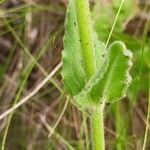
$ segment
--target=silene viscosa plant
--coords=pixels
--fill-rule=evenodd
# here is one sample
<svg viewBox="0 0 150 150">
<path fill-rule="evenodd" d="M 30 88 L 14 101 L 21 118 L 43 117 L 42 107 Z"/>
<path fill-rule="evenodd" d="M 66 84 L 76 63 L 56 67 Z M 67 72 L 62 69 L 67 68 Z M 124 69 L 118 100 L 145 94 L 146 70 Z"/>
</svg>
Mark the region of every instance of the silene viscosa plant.
<svg viewBox="0 0 150 150">
<path fill-rule="evenodd" d="M 103 115 L 105 104 L 108 103 L 112 103 L 117 101 L 121 99 L 126 96 L 126 92 L 127 88 L 130 84 L 131 78 L 129 71 L 132 65 L 131 59 L 133 54 L 126 48 L 125 44 L 119 41 L 114 41 L 108 48 L 105 44 L 98 40 L 97 35 L 93 29 L 90 17 L 89 4 L 88 0 L 69 0 L 67 12 L 66 16 L 65 29 L 64 44 L 64 48 L 62 58 L 63 61 L 62 76 L 66 92 L 71 96 L 74 102 L 78 108 L 88 112 L 90 118 L 93 144 L 93 150 L 105 150 L 104 131 Z"/>
</svg>

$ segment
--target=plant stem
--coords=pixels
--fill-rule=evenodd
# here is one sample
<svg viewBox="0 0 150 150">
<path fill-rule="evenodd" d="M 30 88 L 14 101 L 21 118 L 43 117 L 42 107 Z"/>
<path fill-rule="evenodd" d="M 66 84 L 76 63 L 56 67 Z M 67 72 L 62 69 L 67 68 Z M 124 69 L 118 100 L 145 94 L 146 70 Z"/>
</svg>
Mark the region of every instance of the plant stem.
<svg viewBox="0 0 150 150">
<path fill-rule="evenodd" d="M 84 62 L 83 61 L 86 73 L 87 80 L 89 80 L 95 72 L 96 70 L 95 56 L 93 40 L 92 34 L 92 30 L 90 16 L 89 5 L 89 1 L 87 0 L 75 0 L 76 10 L 77 17 L 77 21 L 79 29 L 80 40 L 81 44 L 83 58 Z"/>
<path fill-rule="evenodd" d="M 105 146 L 104 135 L 104 123 L 103 118 L 104 104 L 103 104 L 97 109 L 95 109 L 97 110 L 93 112 L 91 116 L 91 121 L 93 141 L 93 150 L 105 150 Z"/>
<path fill-rule="evenodd" d="M 82 51 L 83 58 L 83 62 L 85 69 L 87 81 L 92 77 L 96 70 L 96 63 L 94 47 L 93 39 L 92 34 L 92 30 L 90 17 L 89 2 L 88 0 L 75 0 L 75 4 L 76 10 L 78 27 L 79 29 L 79 33 Z M 92 134 L 93 142 L 93 149 L 96 150 L 103 150 L 105 149 L 104 134 L 103 115 L 104 105 L 99 106 L 101 107 L 95 108 L 97 109 L 93 111 L 91 115 Z"/>
</svg>

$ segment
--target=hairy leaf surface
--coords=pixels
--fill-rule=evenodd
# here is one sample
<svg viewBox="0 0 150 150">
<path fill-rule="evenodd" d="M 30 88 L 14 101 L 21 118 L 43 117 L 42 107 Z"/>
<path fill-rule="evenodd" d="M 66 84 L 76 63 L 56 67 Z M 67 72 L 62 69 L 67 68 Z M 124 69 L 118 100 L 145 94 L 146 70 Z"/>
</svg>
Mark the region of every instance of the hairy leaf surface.
<svg viewBox="0 0 150 150">
<path fill-rule="evenodd" d="M 124 97 L 127 88 L 130 82 L 131 78 L 129 74 L 129 70 L 132 64 L 131 61 L 132 53 L 126 49 L 125 45 L 121 42 L 115 42 L 110 46 L 108 50 L 105 50 L 105 45 L 97 39 L 97 34 L 92 30 L 93 35 L 93 39 L 95 55 L 96 65 L 97 70 L 91 79 L 87 83 L 86 76 L 84 65 L 84 61 L 82 56 L 82 52 L 79 32 L 77 19 L 76 15 L 75 2 L 74 0 L 69 0 L 68 11 L 67 9 L 65 28 L 64 46 L 63 57 L 63 61 L 62 76 L 65 88 L 69 95 L 74 96 L 75 101 L 77 105 L 83 107 L 83 108 L 88 107 L 99 104 L 102 102 L 109 102 L 111 103 L 120 99 Z"/>
<path fill-rule="evenodd" d="M 64 46 L 63 55 L 62 57 L 63 61 L 62 76 L 65 88 L 68 93 L 73 96 L 79 94 L 84 87 L 85 87 L 86 83 L 85 69 L 84 69 L 81 46 L 77 20 L 76 15 L 75 4 L 74 0 L 69 0 L 68 8 L 66 16 L 65 29 Z M 104 44 L 99 41 L 95 32 L 93 30 L 93 34 L 95 53 L 95 60 L 92 61 L 95 61 L 96 59 L 96 66 L 98 69 L 101 65 L 106 54 L 105 53 L 105 48 Z"/>
<path fill-rule="evenodd" d="M 129 74 L 129 70 L 132 64 L 131 60 L 132 56 L 132 53 L 128 50 L 126 49 L 125 45 L 121 42 L 115 42 L 109 47 L 107 57 L 103 65 L 99 70 L 87 84 L 80 94 L 75 97 L 76 103 L 82 107 L 86 107 L 90 106 L 94 104 L 99 104 L 102 102 L 109 102 L 111 103 L 120 99 L 124 97 L 125 96 L 125 92 L 130 82 L 131 78 Z"/>
<path fill-rule="evenodd" d="M 67 91 L 68 92 L 72 95 L 75 95 L 80 92 L 85 85 L 85 73 L 84 68 L 82 64 L 82 60 L 81 47 L 79 39 L 79 34 L 77 24 L 77 22 L 75 10 L 75 5 L 73 0 L 70 0 L 69 3 L 67 12 L 66 17 L 65 29 L 64 46 L 63 57 L 63 61 L 62 76 L 65 87 Z"/>
</svg>

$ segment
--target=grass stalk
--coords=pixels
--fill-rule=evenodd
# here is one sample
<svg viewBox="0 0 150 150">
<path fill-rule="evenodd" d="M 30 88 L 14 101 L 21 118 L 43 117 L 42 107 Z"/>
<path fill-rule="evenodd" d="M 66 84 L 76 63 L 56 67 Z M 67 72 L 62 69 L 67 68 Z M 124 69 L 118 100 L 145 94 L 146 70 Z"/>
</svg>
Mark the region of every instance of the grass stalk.
<svg viewBox="0 0 150 150">
<path fill-rule="evenodd" d="M 149 89 L 148 102 L 148 108 L 147 115 L 146 126 L 144 138 L 143 146 L 142 150 L 145 150 L 146 149 L 146 145 L 148 134 L 149 125 L 150 115 L 150 68 L 149 70 Z"/>
<path fill-rule="evenodd" d="M 115 116 L 116 132 L 117 134 L 116 147 L 117 150 L 128 149 L 128 139 L 127 135 L 128 129 L 128 122 L 129 124 L 128 120 L 129 122 L 128 118 L 124 119 L 125 112 L 122 110 L 126 109 L 124 108 L 122 103 L 120 102 L 118 102 L 114 104 L 113 107 L 115 113 L 114 117 Z"/>
<path fill-rule="evenodd" d="M 122 0 L 119 8 L 114 21 L 110 32 L 106 43 L 106 48 L 108 46 L 109 42 L 115 27 L 117 21 L 123 6 L 124 2 L 124 0 Z"/>
</svg>

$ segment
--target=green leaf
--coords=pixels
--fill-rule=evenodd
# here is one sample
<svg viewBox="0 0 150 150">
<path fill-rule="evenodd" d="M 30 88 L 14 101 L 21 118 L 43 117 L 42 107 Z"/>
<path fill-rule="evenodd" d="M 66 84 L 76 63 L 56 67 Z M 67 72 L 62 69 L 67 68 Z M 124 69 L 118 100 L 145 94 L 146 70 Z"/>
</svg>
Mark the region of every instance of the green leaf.
<svg viewBox="0 0 150 150">
<path fill-rule="evenodd" d="M 107 57 L 103 64 L 97 72 L 93 77 L 86 85 L 84 89 L 83 89 L 81 93 L 74 97 L 77 104 L 81 107 L 88 107 L 92 105 L 97 105 L 103 102 L 107 102 L 111 103 L 116 101 L 124 97 L 125 95 L 126 90 L 131 80 L 131 76 L 129 74 L 129 70 L 132 64 L 131 60 L 132 56 L 132 53 L 128 50 L 126 49 L 125 45 L 121 42 L 115 42 L 109 47 Z"/>
<path fill-rule="evenodd" d="M 79 33 L 77 25 L 77 20 L 75 10 L 75 5 L 73 0 L 70 0 L 68 6 L 68 8 L 66 16 L 65 31 L 64 43 L 63 58 L 62 79 L 63 78 L 64 85 L 66 89 L 66 91 L 72 95 L 75 95 L 79 93 L 85 85 L 85 73 L 84 68 L 82 64 L 82 60 L 81 47 L 79 39 Z"/>
<path fill-rule="evenodd" d="M 83 62 L 81 46 L 78 26 L 77 23 L 76 11 L 75 6 L 74 0 L 69 0 L 69 2 L 66 16 L 65 29 L 64 44 L 64 48 L 62 56 L 63 61 L 62 76 L 63 81 L 65 88 L 67 92 L 68 93 L 73 96 L 79 94 L 84 87 L 85 87 L 86 83 L 85 68 L 84 70 Z M 93 31 L 94 47 L 96 59 L 96 66 L 98 69 L 101 65 L 101 61 L 102 63 L 105 55 L 105 46 L 102 42 L 98 41 L 98 38 L 96 34 L 93 29 Z"/>
<path fill-rule="evenodd" d="M 95 52 L 96 66 L 97 70 L 91 79 L 87 83 L 85 70 L 84 66 L 81 46 L 77 19 L 76 15 L 75 2 L 74 0 L 70 0 L 69 3 L 66 17 L 65 30 L 64 44 L 63 57 L 63 61 L 62 76 L 65 88 L 69 95 L 74 96 L 75 101 L 77 105 L 83 108 L 100 104 L 102 102 L 109 102 L 111 103 L 120 99 L 124 97 L 127 88 L 130 82 L 131 78 L 129 74 L 129 70 L 132 64 L 131 61 L 132 53 L 126 49 L 125 45 L 121 42 L 115 42 L 111 45 L 107 51 L 104 44 L 98 40 L 97 35 L 94 30 L 92 31 L 93 35 L 94 51 Z"/>
</svg>

